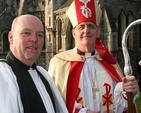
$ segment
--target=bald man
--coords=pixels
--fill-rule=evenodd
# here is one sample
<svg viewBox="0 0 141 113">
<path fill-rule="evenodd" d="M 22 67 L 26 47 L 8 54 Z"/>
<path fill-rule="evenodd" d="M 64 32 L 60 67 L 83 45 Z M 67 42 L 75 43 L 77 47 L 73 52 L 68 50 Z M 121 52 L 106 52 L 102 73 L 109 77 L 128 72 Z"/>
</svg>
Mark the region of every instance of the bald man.
<svg viewBox="0 0 141 113">
<path fill-rule="evenodd" d="M 0 113 L 66 113 L 68 112 L 58 90 L 53 81 L 46 70 L 39 66 L 36 66 L 35 62 L 42 50 L 43 45 L 44 41 L 44 28 L 42 22 L 36 17 L 32 15 L 28 15 L 26 14 L 15 18 L 12 24 L 11 30 L 8 35 L 8 39 L 10 44 L 10 50 L 6 57 L 6 59 L 2 60 L 0 60 Z"/>
</svg>

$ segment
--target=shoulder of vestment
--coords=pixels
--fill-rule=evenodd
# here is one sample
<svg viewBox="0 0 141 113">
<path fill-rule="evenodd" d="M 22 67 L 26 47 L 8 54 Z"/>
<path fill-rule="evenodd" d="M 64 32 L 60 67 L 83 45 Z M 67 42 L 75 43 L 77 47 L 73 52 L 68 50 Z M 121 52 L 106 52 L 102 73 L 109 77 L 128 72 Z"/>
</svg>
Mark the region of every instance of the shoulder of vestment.
<svg viewBox="0 0 141 113">
<path fill-rule="evenodd" d="M 68 50 L 60 53 L 54 56 L 54 57 L 58 58 L 62 60 L 69 61 L 79 61 L 84 62 L 85 61 L 85 57 L 76 53 L 77 52 L 73 51 L 73 49 L 69 50 Z"/>
</svg>

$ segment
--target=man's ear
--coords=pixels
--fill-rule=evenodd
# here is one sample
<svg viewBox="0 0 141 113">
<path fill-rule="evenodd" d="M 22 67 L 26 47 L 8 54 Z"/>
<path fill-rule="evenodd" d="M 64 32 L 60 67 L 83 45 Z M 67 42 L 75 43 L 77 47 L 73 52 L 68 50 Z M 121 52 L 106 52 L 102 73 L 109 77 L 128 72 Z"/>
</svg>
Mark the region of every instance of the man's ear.
<svg viewBox="0 0 141 113">
<path fill-rule="evenodd" d="M 100 28 L 98 28 L 97 33 L 97 37 L 100 37 L 101 32 Z"/>
<path fill-rule="evenodd" d="M 74 39 L 75 37 L 75 31 L 76 30 L 72 29 L 72 35 Z"/>
<path fill-rule="evenodd" d="M 14 43 L 13 42 L 13 34 L 11 30 L 8 34 L 8 39 L 10 44 Z"/>
</svg>

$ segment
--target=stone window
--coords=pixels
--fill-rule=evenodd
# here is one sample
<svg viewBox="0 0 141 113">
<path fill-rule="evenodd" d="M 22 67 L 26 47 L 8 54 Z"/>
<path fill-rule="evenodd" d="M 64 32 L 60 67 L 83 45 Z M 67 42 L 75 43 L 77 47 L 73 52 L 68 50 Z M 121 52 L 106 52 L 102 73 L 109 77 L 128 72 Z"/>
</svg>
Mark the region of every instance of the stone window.
<svg viewBox="0 0 141 113">
<path fill-rule="evenodd" d="M 8 34 L 9 31 L 7 30 L 3 32 L 1 36 L 2 40 L 2 52 L 5 53 L 6 51 L 6 54 L 9 50 L 9 47 Z"/>
<path fill-rule="evenodd" d="M 121 11 L 118 16 L 118 48 L 121 48 L 122 46 L 122 38 L 125 28 L 125 15 L 123 11 Z"/>
<path fill-rule="evenodd" d="M 62 32 L 62 22 L 60 18 L 58 21 L 58 27 L 57 25 L 58 30 L 57 28 L 58 34 L 58 43 L 57 41 L 58 45 L 58 51 L 62 51 L 62 36 L 61 38 Z"/>
<path fill-rule="evenodd" d="M 132 40 L 133 38 L 133 30 L 130 30 L 130 34 L 128 36 L 127 42 L 127 46 L 128 48 L 132 48 L 132 43 L 130 43 L 134 41 Z M 131 13 L 129 12 L 126 18 L 126 28 L 127 28 L 129 24 L 133 21 Z"/>
<path fill-rule="evenodd" d="M 51 41 L 51 34 L 49 34 L 49 38 L 48 39 L 50 43 Z"/>
<path fill-rule="evenodd" d="M 49 24 L 48 22 L 50 28 L 51 26 L 51 16 L 49 16 L 48 21 L 49 19 Z"/>
</svg>

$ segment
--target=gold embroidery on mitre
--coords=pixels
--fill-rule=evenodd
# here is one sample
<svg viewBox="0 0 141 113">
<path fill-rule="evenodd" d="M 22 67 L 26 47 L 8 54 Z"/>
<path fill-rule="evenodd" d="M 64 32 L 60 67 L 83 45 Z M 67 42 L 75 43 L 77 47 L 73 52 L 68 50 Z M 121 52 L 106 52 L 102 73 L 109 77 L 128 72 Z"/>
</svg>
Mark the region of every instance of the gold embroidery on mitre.
<svg viewBox="0 0 141 113">
<path fill-rule="evenodd" d="M 91 1 L 89 0 L 81 0 L 79 1 L 85 4 L 79 8 L 82 10 L 83 17 L 84 16 L 87 18 L 92 17 L 92 11 L 87 7 L 87 3 Z"/>
</svg>

